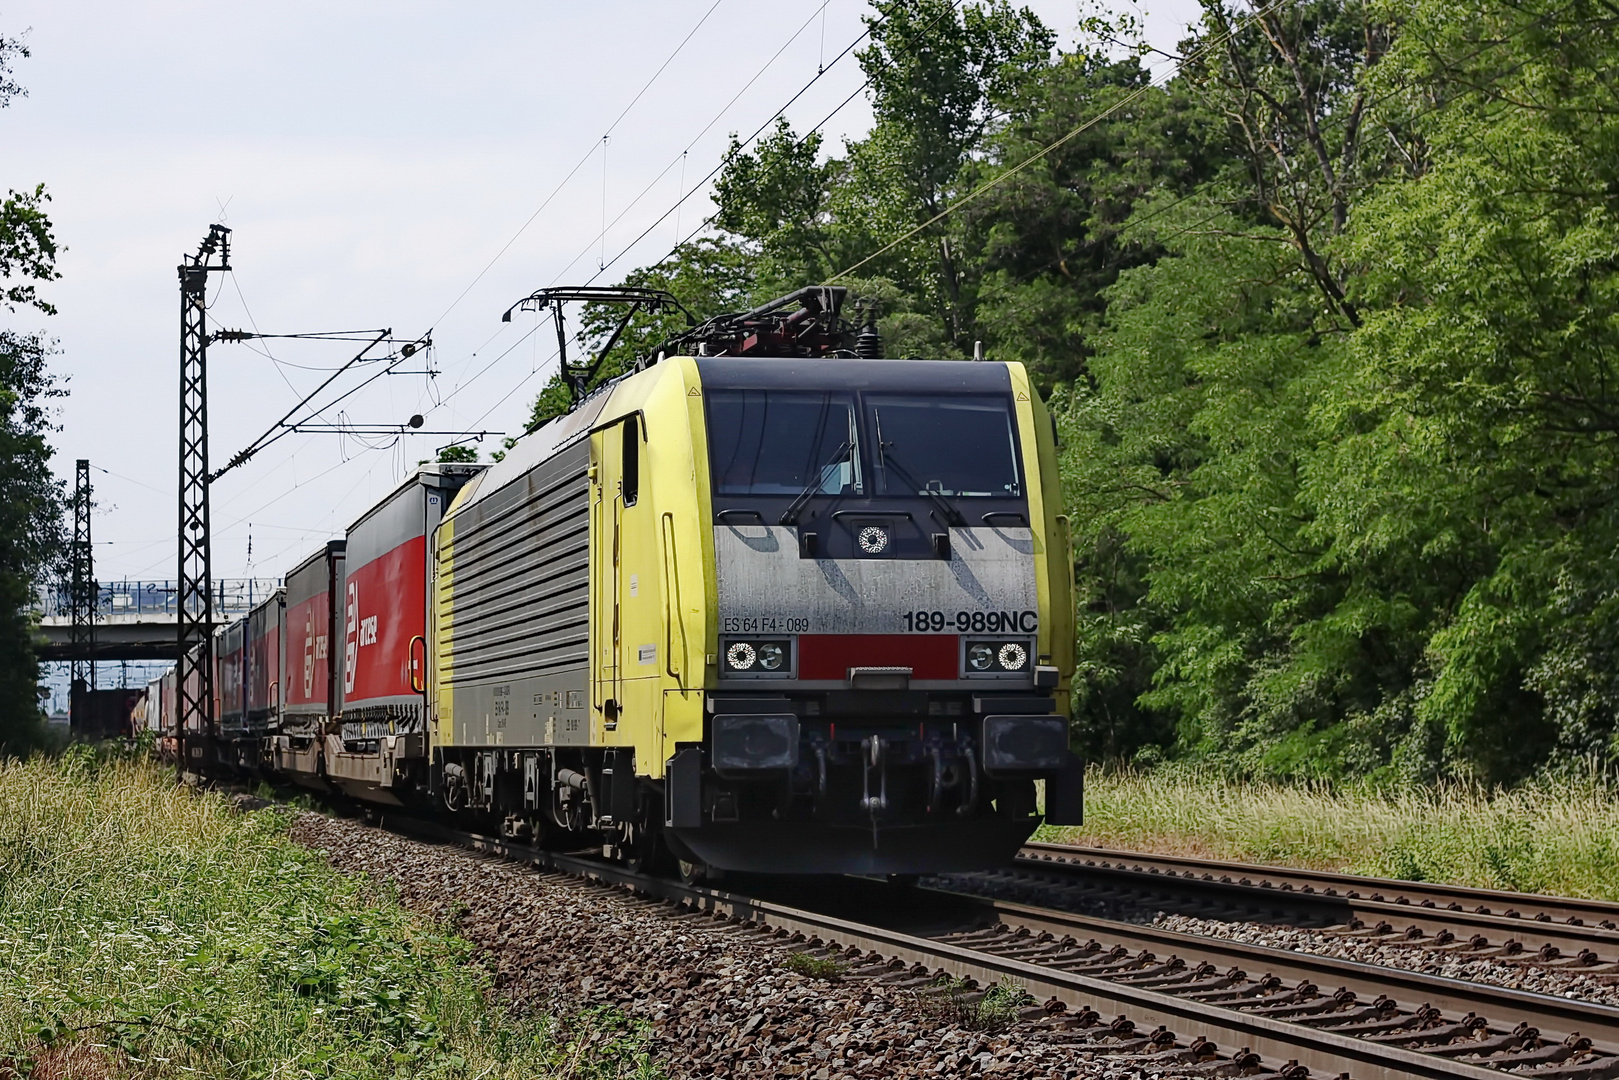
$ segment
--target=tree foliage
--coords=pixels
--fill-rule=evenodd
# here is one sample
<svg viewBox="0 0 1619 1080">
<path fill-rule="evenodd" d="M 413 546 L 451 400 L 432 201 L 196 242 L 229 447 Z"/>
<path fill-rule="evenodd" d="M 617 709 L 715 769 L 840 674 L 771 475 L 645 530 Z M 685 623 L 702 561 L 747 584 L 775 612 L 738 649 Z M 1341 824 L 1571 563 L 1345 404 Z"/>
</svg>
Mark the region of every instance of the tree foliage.
<svg viewBox="0 0 1619 1080">
<path fill-rule="evenodd" d="M 832 277 L 880 304 L 891 355 L 964 356 L 981 340 L 995 357 L 1023 361 L 1060 418 L 1064 490 L 1075 525 L 1080 669 L 1074 704 L 1086 750 L 1109 757 L 1193 756 L 1257 775 L 1512 780 L 1535 771 L 1619 763 L 1619 220 L 1619 14 L 1600 0 L 1481 0 L 1463 10 L 1437 0 L 1296 0 L 1264 5 L 1206 0 L 1169 79 L 1150 79 L 1123 18 L 1089 20 L 1090 39 L 1064 53 L 1034 16 L 1000 1 L 955 7 L 946 0 L 873 0 L 872 45 L 861 54 L 876 118 L 870 133 L 835 150 L 783 123 L 752 150 L 733 145 L 716 190 L 716 233 L 639 277 L 693 295 L 700 316 Z"/>
<path fill-rule="evenodd" d="M 64 552 L 62 517 L 65 501 L 63 486 L 50 472 L 51 399 L 62 394 L 49 370 L 50 343 L 43 334 L 0 326 L 0 751 L 20 752 L 33 746 L 43 733 L 32 612 L 37 585 L 60 568 Z M 11 192 L 0 206 L 0 306 L 14 315 L 20 306 L 51 315 L 55 309 L 37 293 L 37 284 L 56 279 L 57 243 L 44 207 L 49 197 L 41 184 L 31 192 Z M 25 92 L 13 78 L 12 63 L 29 54 L 19 39 L 0 36 L 0 108 Z"/>
</svg>

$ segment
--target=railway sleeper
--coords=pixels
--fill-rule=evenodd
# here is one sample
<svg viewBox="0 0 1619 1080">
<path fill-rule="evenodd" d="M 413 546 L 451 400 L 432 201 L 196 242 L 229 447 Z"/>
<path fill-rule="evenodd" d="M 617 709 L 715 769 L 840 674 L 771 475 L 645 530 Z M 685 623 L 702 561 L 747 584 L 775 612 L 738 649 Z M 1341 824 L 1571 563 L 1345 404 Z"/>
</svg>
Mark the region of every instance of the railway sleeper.
<svg viewBox="0 0 1619 1080">
<path fill-rule="evenodd" d="M 1386 1043 L 1413 1049 L 1422 1049 L 1427 1047 L 1448 1044 L 1459 1038 L 1474 1038 L 1477 1032 L 1487 1031 L 1488 1025 L 1486 1020 L 1470 1012 L 1459 1021 L 1428 1028 L 1412 1033 L 1395 1033 L 1367 1036 L 1370 1041 Z"/>
<path fill-rule="evenodd" d="M 1383 1034 L 1423 1029 L 1443 1022 L 1441 1014 L 1430 1005 L 1425 1004 L 1413 1012 L 1400 1014 L 1382 1020 L 1338 1026 L 1331 1029 L 1334 1033 L 1359 1037 L 1373 1038 Z"/>
<path fill-rule="evenodd" d="M 1525 1051 L 1491 1055 L 1487 1060 L 1492 1066 L 1519 1069 L 1560 1064 L 1576 1057 L 1585 1058 L 1592 1055 L 1592 1044 L 1589 1038 L 1573 1033 L 1560 1043 L 1546 1044 Z M 1536 1077 L 1559 1076 L 1561 1071 L 1545 1070 L 1536 1072 Z M 1602 1059 L 1612 1064 L 1619 1064 L 1619 1060 L 1603 1054 Z"/>
<path fill-rule="evenodd" d="M 1213 965 L 1205 962 L 1192 967 L 1184 967 L 1175 973 L 1152 978 L 1142 978 L 1129 980 L 1131 985 L 1145 989 L 1160 989 L 1170 993 L 1178 994 L 1186 990 L 1206 985 L 1219 970 Z"/>
<path fill-rule="evenodd" d="M 1278 1019 L 1299 1020 L 1312 1019 L 1343 1014 L 1357 1006 L 1357 995 L 1353 992 L 1342 988 L 1329 997 L 1321 997 L 1311 1002 L 1281 1006 L 1265 1006 L 1245 1011 Z"/>
<path fill-rule="evenodd" d="M 1398 1015 L 1398 1006 L 1383 994 L 1372 1003 L 1358 1008 L 1312 1016 L 1299 1017 L 1297 1022 L 1324 1030 L 1342 1031 L 1346 1025 L 1371 1023 L 1388 1020 Z"/>
<path fill-rule="evenodd" d="M 1230 1005 L 1241 1008 L 1240 1002 L 1260 999 L 1271 995 L 1283 985 L 1280 979 L 1268 974 L 1259 979 L 1227 990 L 1204 992 L 1185 995 L 1190 999 L 1209 1004 Z"/>
<path fill-rule="evenodd" d="M 1140 1063 L 1145 1066 L 1158 1065 L 1187 1065 L 1216 1060 L 1219 1055 L 1218 1045 L 1198 1035 L 1189 1046 L 1167 1050 L 1144 1057 Z"/>
<path fill-rule="evenodd" d="M 1489 1035 L 1485 1032 L 1477 1033 L 1482 1036 L 1468 1041 L 1456 1042 L 1443 1046 L 1428 1048 L 1427 1052 L 1444 1057 L 1484 1057 L 1518 1050 L 1524 1046 L 1535 1047 L 1542 1046 L 1539 1029 L 1521 1022 L 1512 1032 L 1501 1035 Z"/>
<path fill-rule="evenodd" d="M 1605 1056 L 1601 1058 L 1584 1061 L 1575 1065 L 1544 1071 L 1534 1074 L 1538 1077 L 1549 1077 L 1553 1080 L 1609 1080 L 1614 1077 L 1619 1077 L 1619 1059 Z"/>
</svg>

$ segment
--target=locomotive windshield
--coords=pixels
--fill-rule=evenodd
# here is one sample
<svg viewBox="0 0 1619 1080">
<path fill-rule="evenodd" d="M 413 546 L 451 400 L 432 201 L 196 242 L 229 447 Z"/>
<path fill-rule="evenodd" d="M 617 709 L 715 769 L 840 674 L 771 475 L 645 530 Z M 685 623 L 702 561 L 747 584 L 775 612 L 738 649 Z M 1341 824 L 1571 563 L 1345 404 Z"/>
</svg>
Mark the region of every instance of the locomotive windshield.
<svg viewBox="0 0 1619 1080">
<path fill-rule="evenodd" d="M 708 424 L 715 492 L 722 495 L 777 495 L 798 496 L 807 490 L 822 494 L 861 493 L 862 485 L 853 399 L 849 395 L 813 392 L 746 390 L 712 390 L 707 396 Z"/>
<path fill-rule="evenodd" d="M 997 396 L 867 394 L 864 399 L 873 449 L 872 460 L 875 495 L 937 495 L 951 497 L 1019 496 L 1021 492 L 1012 421 L 1006 400 Z"/>
</svg>

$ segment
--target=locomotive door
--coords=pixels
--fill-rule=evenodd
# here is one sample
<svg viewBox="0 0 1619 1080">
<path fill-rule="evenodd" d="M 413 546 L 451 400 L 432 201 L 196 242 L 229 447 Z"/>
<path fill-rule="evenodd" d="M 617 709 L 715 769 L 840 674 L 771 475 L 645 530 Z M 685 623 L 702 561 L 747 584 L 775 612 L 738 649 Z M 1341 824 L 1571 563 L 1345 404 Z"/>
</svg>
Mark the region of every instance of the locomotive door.
<svg viewBox="0 0 1619 1080">
<path fill-rule="evenodd" d="M 591 495 L 591 545 L 590 566 L 591 612 L 590 639 L 593 707 L 608 728 L 615 728 L 622 701 L 622 610 L 622 569 L 624 421 L 591 433 L 593 480 Z"/>
<path fill-rule="evenodd" d="M 654 760 L 661 745 L 661 678 L 665 649 L 658 521 L 650 494 L 641 484 L 646 446 L 638 413 L 592 434 L 595 485 L 592 491 L 592 609 L 591 642 L 594 702 L 607 744 L 635 746 L 645 760 Z"/>
</svg>

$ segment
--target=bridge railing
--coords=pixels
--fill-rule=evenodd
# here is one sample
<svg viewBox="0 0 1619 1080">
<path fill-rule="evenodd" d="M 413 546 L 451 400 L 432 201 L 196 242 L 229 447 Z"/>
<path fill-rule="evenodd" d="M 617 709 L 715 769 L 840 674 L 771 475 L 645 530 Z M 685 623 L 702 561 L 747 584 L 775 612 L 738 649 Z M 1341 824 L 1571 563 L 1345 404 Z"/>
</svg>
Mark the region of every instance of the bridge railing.
<svg viewBox="0 0 1619 1080">
<path fill-rule="evenodd" d="M 97 616 L 176 615 L 178 589 L 175 581 L 125 581 L 98 583 Z M 226 578 L 213 581 L 213 604 L 215 619 L 221 621 L 245 615 L 254 606 L 271 596 L 282 584 L 278 578 Z M 41 587 L 36 598 L 36 608 L 42 616 L 68 617 L 72 614 L 71 593 L 67 584 L 59 583 Z"/>
</svg>

